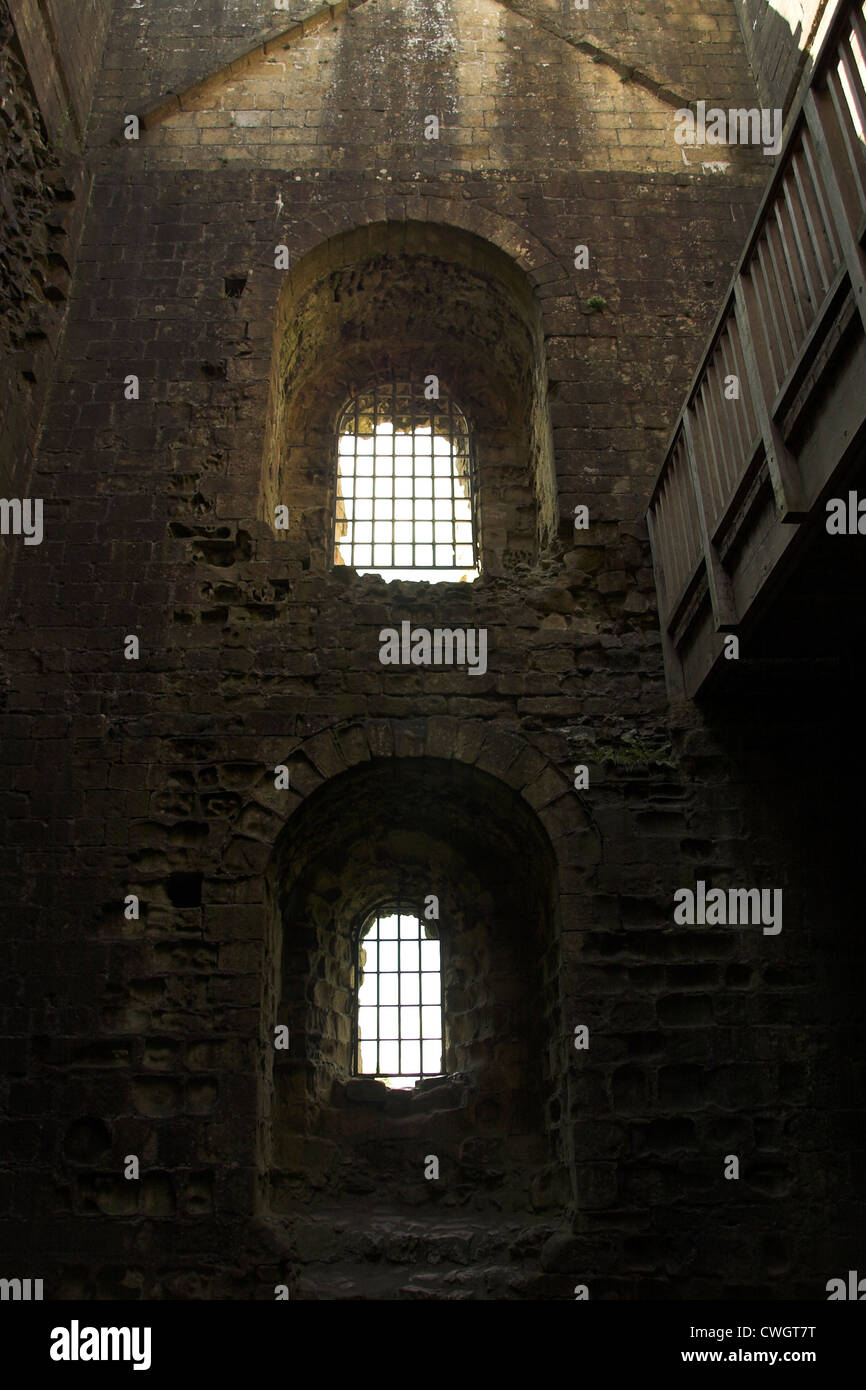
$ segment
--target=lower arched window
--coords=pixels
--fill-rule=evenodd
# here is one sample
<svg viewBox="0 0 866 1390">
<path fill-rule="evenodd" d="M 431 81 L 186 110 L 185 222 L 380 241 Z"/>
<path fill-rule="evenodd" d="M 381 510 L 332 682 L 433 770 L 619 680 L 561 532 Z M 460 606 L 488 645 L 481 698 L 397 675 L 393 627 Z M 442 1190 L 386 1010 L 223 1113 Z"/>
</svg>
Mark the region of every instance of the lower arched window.
<svg viewBox="0 0 866 1390">
<path fill-rule="evenodd" d="M 355 936 L 354 965 L 353 1070 L 356 1075 L 376 1077 L 399 1087 L 409 1087 L 425 1076 L 443 1074 L 443 1027 L 440 952 L 437 924 L 423 920 L 416 909 L 390 904 L 380 908 L 365 918 Z"/>
</svg>

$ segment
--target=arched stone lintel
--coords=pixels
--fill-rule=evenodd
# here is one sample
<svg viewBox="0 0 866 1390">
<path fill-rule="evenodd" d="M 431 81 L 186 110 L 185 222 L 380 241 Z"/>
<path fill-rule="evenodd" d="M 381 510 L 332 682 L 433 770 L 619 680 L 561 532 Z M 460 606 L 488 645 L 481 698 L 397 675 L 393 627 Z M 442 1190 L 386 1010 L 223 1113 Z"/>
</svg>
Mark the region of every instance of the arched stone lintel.
<svg viewBox="0 0 866 1390">
<path fill-rule="evenodd" d="M 294 743 L 279 760 L 290 769 L 290 790 L 275 789 L 273 768 L 265 770 L 239 815 L 223 854 L 224 865 L 262 869 L 286 824 L 312 794 L 339 775 L 372 760 L 422 758 L 456 762 L 491 775 L 518 795 L 537 819 L 550 842 L 560 878 L 591 870 L 600 859 L 600 840 L 585 805 L 562 766 L 570 767 L 570 753 L 563 741 L 561 758 L 556 763 L 525 736 L 482 721 L 435 716 L 409 719 L 352 720 L 330 726 Z"/>
<path fill-rule="evenodd" d="M 521 271 L 532 290 L 563 275 L 564 267 L 541 242 L 512 219 L 458 198 L 436 198 L 434 210 L 423 195 L 406 195 L 403 201 L 404 217 L 393 217 L 393 200 L 374 194 L 351 204 L 342 214 L 338 208 L 329 212 L 330 230 L 326 236 L 313 220 L 297 222 L 288 245 L 291 256 L 299 258 L 285 276 L 280 291 L 280 304 L 293 305 L 311 285 L 338 269 L 357 265 L 361 260 L 385 250 L 413 255 L 437 252 L 472 269 L 484 269 L 490 274 L 489 247 L 500 253 L 503 261 L 493 269 L 502 280 L 512 280 L 511 288 L 519 293 Z"/>
</svg>

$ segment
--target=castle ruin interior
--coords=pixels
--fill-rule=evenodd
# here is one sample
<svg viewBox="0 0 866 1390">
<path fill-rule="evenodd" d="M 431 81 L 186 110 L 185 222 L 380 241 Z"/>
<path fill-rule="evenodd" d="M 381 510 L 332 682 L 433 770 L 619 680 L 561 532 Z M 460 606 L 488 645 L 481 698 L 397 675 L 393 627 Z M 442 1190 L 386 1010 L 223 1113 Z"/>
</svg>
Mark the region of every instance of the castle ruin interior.
<svg viewBox="0 0 866 1390">
<path fill-rule="evenodd" d="M 860 0 L 285 0 L 0 0 L 0 414 L 0 732 L 3 893 L 0 1274 L 44 1278 L 46 1298 L 99 1300 L 810 1300 L 864 1261 L 863 671 L 866 512 L 866 25 Z"/>
</svg>

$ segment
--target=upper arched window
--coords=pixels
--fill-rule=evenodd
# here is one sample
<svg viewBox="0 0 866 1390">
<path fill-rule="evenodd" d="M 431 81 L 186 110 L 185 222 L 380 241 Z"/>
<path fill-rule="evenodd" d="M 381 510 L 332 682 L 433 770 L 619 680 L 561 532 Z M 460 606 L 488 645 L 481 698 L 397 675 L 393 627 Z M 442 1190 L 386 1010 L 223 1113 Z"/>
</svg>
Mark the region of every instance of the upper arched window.
<svg viewBox="0 0 866 1390">
<path fill-rule="evenodd" d="M 342 411 L 338 427 L 334 562 L 392 578 L 436 581 L 473 579 L 479 574 L 476 488 L 473 449 L 468 422 L 456 404 L 439 387 L 435 377 L 428 377 L 422 385 L 401 381 L 379 383 L 353 398 Z"/>
</svg>

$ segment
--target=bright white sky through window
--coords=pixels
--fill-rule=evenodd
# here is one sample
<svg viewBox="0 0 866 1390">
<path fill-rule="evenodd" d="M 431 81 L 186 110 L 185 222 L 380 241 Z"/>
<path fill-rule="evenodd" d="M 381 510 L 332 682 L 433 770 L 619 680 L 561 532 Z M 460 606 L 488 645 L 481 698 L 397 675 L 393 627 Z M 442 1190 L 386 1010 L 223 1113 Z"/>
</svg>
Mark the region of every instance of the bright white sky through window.
<svg viewBox="0 0 866 1390">
<path fill-rule="evenodd" d="M 384 1079 L 394 1088 L 411 1088 L 422 1075 L 441 1075 L 442 1062 L 442 1020 L 439 940 L 427 939 L 423 923 L 414 915 L 393 912 L 375 916 L 361 941 L 361 983 L 358 994 L 358 1073 Z"/>
<path fill-rule="evenodd" d="M 451 436 L 432 430 L 430 423 L 420 423 L 412 429 L 395 431 L 393 421 L 382 419 L 379 401 L 379 422 L 373 431 L 371 417 L 353 415 L 351 407 L 343 417 L 338 450 L 338 502 L 336 540 L 336 562 L 354 566 L 360 573 L 377 573 L 388 579 L 471 582 L 478 574 L 473 543 L 473 524 L 468 463 L 468 435 L 466 423 L 456 410 L 445 408 Z"/>
</svg>

